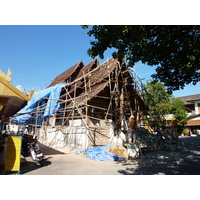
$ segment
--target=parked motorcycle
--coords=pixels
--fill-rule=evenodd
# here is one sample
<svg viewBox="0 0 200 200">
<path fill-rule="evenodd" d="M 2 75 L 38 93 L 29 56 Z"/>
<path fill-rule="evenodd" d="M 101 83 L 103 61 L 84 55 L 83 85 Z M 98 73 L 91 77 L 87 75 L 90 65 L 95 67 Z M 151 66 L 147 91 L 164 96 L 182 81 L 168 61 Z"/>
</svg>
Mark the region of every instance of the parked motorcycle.
<svg viewBox="0 0 200 200">
<path fill-rule="evenodd" d="M 43 165 L 43 160 L 44 156 L 41 149 L 40 148 L 38 144 L 37 136 L 34 135 L 33 137 L 33 141 L 30 143 L 28 143 L 27 136 L 25 135 L 23 136 L 22 145 L 22 155 L 25 156 L 29 155 L 30 154 L 33 161 L 41 165 L 42 167 Z"/>
<path fill-rule="evenodd" d="M 174 133 L 170 132 L 163 132 L 159 130 L 156 130 L 157 134 L 156 134 L 158 137 L 157 144 L 158 148 L 165 149 L 163 150 L 170 151 L 176 151 L 178 150 L 178 146 L 177 144 L 178 140 L 178 136 Z"/>
</svg>

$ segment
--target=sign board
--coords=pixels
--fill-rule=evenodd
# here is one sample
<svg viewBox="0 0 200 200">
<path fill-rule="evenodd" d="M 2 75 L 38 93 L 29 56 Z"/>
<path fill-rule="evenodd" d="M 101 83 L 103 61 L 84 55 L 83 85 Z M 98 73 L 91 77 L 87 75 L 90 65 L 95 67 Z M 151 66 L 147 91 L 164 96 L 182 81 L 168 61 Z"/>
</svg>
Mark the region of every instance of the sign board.
<svg viewBox="0 0 200 200">
<path fill-rule="evenodd" d="M 9 136 L 7 139 L 7 147 L 6 151 L 5 166 L 5 170 L 10 171 L 20 171 L 21 154 L 21 150 L 22 138 L 21 136 Z"/>
</svg>

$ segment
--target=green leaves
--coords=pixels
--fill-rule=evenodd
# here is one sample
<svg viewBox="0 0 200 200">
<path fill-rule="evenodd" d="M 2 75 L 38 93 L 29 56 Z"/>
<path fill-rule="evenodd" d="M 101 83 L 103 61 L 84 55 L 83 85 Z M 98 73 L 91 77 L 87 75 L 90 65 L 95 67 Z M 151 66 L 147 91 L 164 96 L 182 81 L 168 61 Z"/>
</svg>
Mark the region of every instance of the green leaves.
<svg viewBox="0 0 200 200">
<path fill-rule="evenodd" d="M 187 120 L 187 114 L 186 109 L 184 105 L 184 101 L 183 100 L 179 98 L 174 98 L 176 99 L 173 99 L 171 106 L 171 113 L 175 115 L 174 116 L 177 120 L 178 118 L 178 125 L 183 126 L 185 121 Z"/>
<path fill-rule="evenodd" d="M 82 28 L 85 29 L 89 28 L 89 25 L 81 25 Z"/>
<path fill-rule="evenodd" d="M 200 26 L 182 25 L 177 26 L 157 25 L 153 25 L 149 26 L 145 25 L 94 25 L 88 32 L 88 36 L 94 36 L 95 40 L 90 42 L 92 46 L 88 51 L 89 56 L 93 57 L 100 56 L 100 58 L 104 58 L 104 53 L 107 48 L 113 48 L 117 50 L 113 52 L 113 56 L 120 59 L 120 60 L 125 57 L 131 67 L 137 62 L 140 61 L 149 65 L 157 65 L 156 74 L 152 74 L 152 78 L 165 84 L 169 92 L 175 90 L 184 88 L 185 85 L 191 83 L 196 84 L 200 79 Z M 89 25 L 83 25 L 82 28 L 89 28 Z"/>
<path fill-rule="evenodd" d="M 169 114 L 170 112 L 170 105 L 169 100 L 171 96 L 171 95 L 167 93 L 165 87 L 163 83 L 157 82 L 150 80 L 148 80 L 146 85 L 145 86 L 145 93 L 143 94 L 145 103 L 147 104 L 150 110 L 149 110 L 151 117 L 152 117 L 157 120 L 155 120 L 157 128 L 165 126 L 165 121 L 163 117 L 165 114 Z"/>
<path fill-rule="evenodd" d="M 173 99 L 171 105 L 170 103 L 170 99 L 172 96 L 167 92 L 165 87 L 163 83 L 154 81 L 148 80 L 146 85 L 145 86 L 146 92 L 143 94 L 145 102 L 146 102 L 150 109 L 151 116 L 152 116 L 157 119 L 156 120 L 156 125 L 160 127 L 162 126 L 164 127 L 165 126 L 165 122 L 162 117 L 163 116 L 167 114 L 172 114 L 175 116 L 173 117 L 177 119 L 178 132 L 179 130 L 181 134 L 182 129 L 184 126 L 184 124 L 187 119 L 187 114 L 186 109 L 184 105 L 184 101 L 178 98 Z"/>
</svg>

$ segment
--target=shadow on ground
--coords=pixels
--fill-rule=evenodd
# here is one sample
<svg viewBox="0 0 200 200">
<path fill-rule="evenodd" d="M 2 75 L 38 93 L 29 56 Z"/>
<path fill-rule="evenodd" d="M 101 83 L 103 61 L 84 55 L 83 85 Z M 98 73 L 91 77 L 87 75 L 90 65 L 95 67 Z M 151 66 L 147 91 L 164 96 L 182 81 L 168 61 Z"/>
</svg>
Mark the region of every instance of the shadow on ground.
<svg viewBox="0 0 200 200">
<path fill-rule="evenodd" d="M 22 174 L 26 174 L 28 172 L 41 168 L 41 166 L 33 161 L 30 156 L 25 157 L 25 158 L 27 162 L 22 165 L 21 165 L 19 173 L 15 171 L 16 172 L 10 171 L 0 170 L 0 175 L 7 175 Z M 40 143 L 39 144 L 39 145 L 45 157 L 44 158 L 42 164 L 43 162 L 43 168 L 49 165 L 51 165 L 51 161 L 49 161 L 50 157 L 51 159 L 53 155 L 59 155 L 66 154 L 62 152 L 47 146 Z"/>
<path fill-rule="evenodd" d="M 181 149 L 178 151 L 173 152 L 165 151 L 161 151 L 147 152 L 143 153 L 142 157 L 136 161 L 131 162 L 123 164 L 121 165 L 127 166 L 126 170 L 119 170 L 118 172 L 124 175 L 153 175 L 157 174 L 174 175 L 199 175 L 200 173 L 200 139 L 198 138 L 193 138 L 187 137 L 189 138 L 183 138 L 181 139 L 185 145 L 186 146 L 182 145 Z"/>
<path fill-rule="evenodd" d="M 27 160 L 26 164 L 21 166 L 20 168 L 20 172 L 12 171 L 7 171 L 1 170 L 0 173 L 2 175 L 11 175 L 22 174 L 26 174 L 28 172 L 39 169 L 40 168 L 42 167 L 40 165 L 35 163 L 35 162 L 31 160 L 31 157 L 28 157 L 26 158 Z M 47 160 L 53 157 L 49 157 L 45 159 L 43 159 L 43 166 L 42 166 L 43 168 L 49 165 L 51 165 L 51 162 Z"/>
<path fill-rule="evenodd" d="M 54 155 L 61 154 L 65 154 L 65 153 L 58 150 L 52 148 L 43 144 L 39 143 L 40 148 L 41 148 L 44 155 Z"/>
<path fill-rule="evenodd" d="M 42 162 L 43 164 L 42 168 L 44 168 L 49 165 L 51 165 L 51 161 L 48 160 L 52 158 L 52 156 L 57 155 L 61 155 L 66 154 L 58 150 L 52 148 L 43 144 L 39 143 L 39 145 L 45 157 L 44 158 Z M 25 166 L 21 167 L 21 171 L 23 171 L 19 174 L 26 174 L 24 173 L 29 172 L 35 170 L 42 167 L 38 164 L 37 164 L 33 161 L 32 160 L 30 156 L 28 157 L 26 157 L 27 162 L 27 166 Z"/>
</svg>

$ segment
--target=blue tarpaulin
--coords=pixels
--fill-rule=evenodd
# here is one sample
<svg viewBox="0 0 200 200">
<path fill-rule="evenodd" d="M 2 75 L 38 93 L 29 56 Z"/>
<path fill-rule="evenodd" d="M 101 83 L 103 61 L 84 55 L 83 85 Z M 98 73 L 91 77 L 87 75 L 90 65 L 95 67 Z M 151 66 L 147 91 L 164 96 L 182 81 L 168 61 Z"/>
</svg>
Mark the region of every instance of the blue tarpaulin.
<svg viewBox="0 0 200 200">
<path fill-rule="evenodd" d="M 57 111 L 60 106 L 58 103 L 58 98 L 59 100 L 61 90 L 62 88 L 65 84 L 61 83 L 43 90 L 34 94 L 31 99 L 28 103 L 23 109 L 18 112 L 18 114 L 23 113 L 25 113 L 32 112 L 38 105 L 39 102 L 41 105 L 47 102 L 47 103 L 48 104 L 44 105 L 42 118 L 44 119 Z M 24 122 L 34 115 L 31 113 L 29 114 L 21 115 L 13 118 L 13 120 L 17 120 L 19 123 L 23 123 Z M 49 99 L 46 99 L 47 98 Z"/>
<path fill-rule="evenodd" d="M 85 150 L 81 151 L 77 151 L 73 153 L 78 154 L 85 152 L 87 157 L 93 160 L 104 161 L 120 161 L 124 159 L 119 157 L 115 154 L 110 152 L 103 151 L 111 147 L 111 145 L 107 145 L 105 146 L 99 147 L 95 147 L 89 148 Z"/>
</svg>

